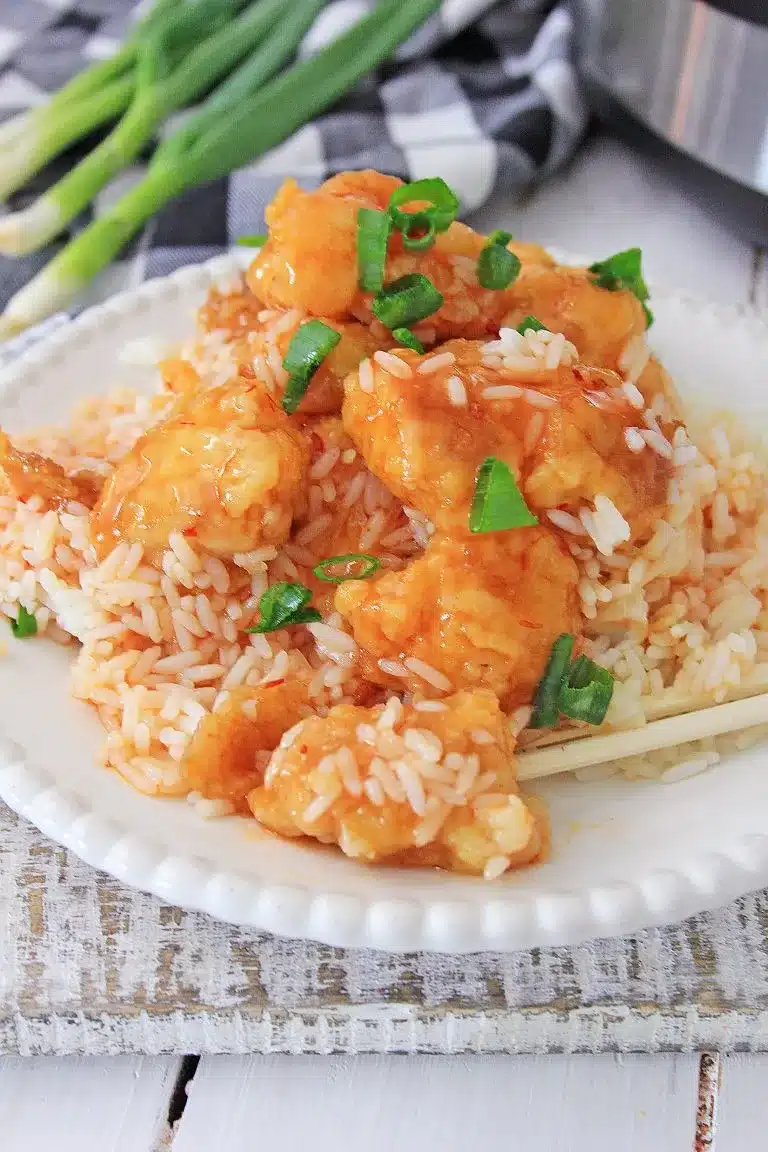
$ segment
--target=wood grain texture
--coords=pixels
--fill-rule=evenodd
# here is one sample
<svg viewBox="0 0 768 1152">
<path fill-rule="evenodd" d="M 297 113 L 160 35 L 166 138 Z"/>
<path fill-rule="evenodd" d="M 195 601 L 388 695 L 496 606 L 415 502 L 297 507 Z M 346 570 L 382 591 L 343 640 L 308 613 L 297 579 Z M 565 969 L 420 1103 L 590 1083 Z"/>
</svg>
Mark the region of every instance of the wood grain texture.
<svg viewBox="0 0 768 1152">
<path fill-rule="evenodd" d="M 692 1147 L 698 1066 L 696 1057 L 628 1058 L 501 1057 L 452 1059 L 419 1056 L 408 1059 L 385 1057 L 334 1058 L 321 1061 L 308 1057 L 274 1057 L 204 1058 L 190 1087 L 188 1103 L 173 1144 L 173 1152 L 252 1152 L 255 1132 L 261 1147 L 279 1147 L 282 1152 L 301 1152 L 309 1146 L 320 1152 L 391 1152 L 417 1152 L 437 1148 L 447 1152 L 504 1145 L 562 1152 L 681 1152 Z"/>
<path fill-rule="evenodd" d="M 150 1059 L 138 1056 L 122 1056 L 109 1060 L 86 1058 L 60 1060 L 49 1058 L 28 1059 L 0 1058 L 0 1145 L 5 1152 L 109 1152 L 158 1152 L 167 1136 L 166 1119 L 170 1097 L 181 1061 L 169 1057 Z"/>
<path fill-rule="evenodd" d="M 470 956 L 349 952 L 309 942 L 282 940 L 173 908 L 95 872 L 5 809 L 0 813 L 0 1051 L 22 1053 L 204 1052 L 399 1051 L 493 1052 L 622 1050 L 651 1051 L 713 1047 L 768 1048 L 768 894 L 759 894 L 681 925 L 577 947 Z"/>
</svg>

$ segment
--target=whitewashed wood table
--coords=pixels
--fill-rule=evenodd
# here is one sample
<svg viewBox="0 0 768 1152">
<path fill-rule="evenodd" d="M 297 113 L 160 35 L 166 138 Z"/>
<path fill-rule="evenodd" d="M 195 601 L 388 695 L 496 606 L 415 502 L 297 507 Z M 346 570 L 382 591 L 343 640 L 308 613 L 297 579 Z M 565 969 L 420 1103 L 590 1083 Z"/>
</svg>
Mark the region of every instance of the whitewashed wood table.
<svg viewBox="0 0 768 1152">
<path fill-rule="evenodd" d="M 499 1144 L 545 1152 L 738 1152 L 766 1146 L 768 1055 L 689 1053 L 652 1055 L 324 1056 L 291 1055 L 219 1056 L 0 1057 L 0 1150 L 8 1152 L 186 1152 L 249 1152 L 256 1148 L 345 1152 L 352 1150 L 418 1152 L 438 1147 L 444 1152 Z M 656 167 L 602 136 L 588 143 L 571 169 L 520 204 L 493 202 L 476 219 L 480 227 L 509 226 L 516 234 L 576 252 L 604 255 L 632 244 L 641 244 L 649 276 L 659 283 L 728 303 L 749 304 L 768 312 L 768 256 L 735 238 L 695 204 Z M 0 916 L 0 986 L 3 978 L 2 921 Z"/>
</svg>

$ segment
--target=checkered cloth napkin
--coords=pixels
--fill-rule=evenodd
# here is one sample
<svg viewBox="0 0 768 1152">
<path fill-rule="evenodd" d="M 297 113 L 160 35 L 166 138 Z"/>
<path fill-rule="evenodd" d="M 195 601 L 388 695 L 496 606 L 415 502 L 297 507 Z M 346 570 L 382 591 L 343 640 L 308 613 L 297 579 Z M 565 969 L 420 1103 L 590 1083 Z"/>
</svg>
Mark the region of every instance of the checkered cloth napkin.
<svg viewBox="0 0 768 1152">
<path fill-rule="evenodd" d="M 539 0 L 445 0 L 440 10 L 400 50 L 396 59 L 358 85 L 341 103 L 248 168 L 190 192 L 157 216 L 125 252 L 122 261 L 101 276 L 83 303 L 89 303 L 140 281 L 213 256 L 229 247 L 239 235 L 264 230 L 263 210 L 286 175 L 294 176 L 309 189 L 341 169 L 375 167 L 408 179 L 441 174 L 460 194 L 464 214 L 480 206 L 492 191 L 521 189 L 567 160 L 585 124 L 585 113 L 571 62 L 572 22 L 565 5 Z M 92 61 L 111 53 L 142 6 L 130 0 L 0 0 L 0 121 L 40 101 Z M 58 243 L 23 259 L 0 259 L 0 306 L 51 258 L 51 254 L 142 173 L 141 162 L 112 182 Z M 375 5 L 375 0 L 331 0 L 320 14 L 300 50 L 303 56 L 317 51 Z M 12 210 L 24 207 L 81 157 L 93 141 L 72 149 L 10 200 Z M 0 361 L 16 351 L 6 344 Z"/>
</svg>

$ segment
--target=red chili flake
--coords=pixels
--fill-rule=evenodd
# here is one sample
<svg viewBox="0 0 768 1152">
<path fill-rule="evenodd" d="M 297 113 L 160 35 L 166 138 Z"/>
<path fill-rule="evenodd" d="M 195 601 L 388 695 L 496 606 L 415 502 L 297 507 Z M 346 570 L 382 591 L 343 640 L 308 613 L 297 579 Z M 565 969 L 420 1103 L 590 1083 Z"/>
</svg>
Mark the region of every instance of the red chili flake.
<svg viewBox="0 0 768 1152">
<path fill-rule="evenodd" d="M 193 525 L 186 528 L 182 530 L 182 535 L 186 537 L 195 537 L 197 534 L 197 527 Z"/>
<path fill-rule="evenodd" d="M 276 687 L 285 683 L 285 678 L 279 679 L 262 686 L 266 688 Z"/>
</svg>

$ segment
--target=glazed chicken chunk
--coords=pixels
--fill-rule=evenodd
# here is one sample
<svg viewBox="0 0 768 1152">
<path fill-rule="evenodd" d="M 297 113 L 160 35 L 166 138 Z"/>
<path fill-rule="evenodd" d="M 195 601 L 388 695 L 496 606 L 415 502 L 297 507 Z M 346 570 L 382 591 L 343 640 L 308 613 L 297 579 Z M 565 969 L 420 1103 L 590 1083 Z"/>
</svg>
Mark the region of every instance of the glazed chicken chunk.
<svg viewBox="0 0 768 1152">
<path fill-rule="evenodd" d="M 489 692 L 462 692 L 441 703 L 403 705 L 396 697 L 377 707 L 364 708 L 346 704 L 333 708 L 325 718 L 310 717 L 287 732 L 271 759 L 262 785 L 249 793 L 248 804 L 261 824 L 285 837 L 305 836 L 339 846 L 346 855 L 371 863 L 385 858 L 412 864 L 424 863 L 476 874 L 497 875 L 509 867 L 529 863 L 541 851 L 541 833 L 536 820 L 517 792 L 508 727 L 495 697 Z"/>
<path fill-rule="evenodd" d="M 26 500 L 37 494 L 49 507 L 58 508 L 70 501 L 75 501 L 89 508 L 95 503 L 102 483 L 101 478 L 90 474 L 70 475 L 57 463 L 44 455 L 17 449 L 6 434 L 0 430 L 0 486 L 19 500 Z"/>
<path fill-rule="evenodd" d="M 239 377 L 206 391 L 182 395 L 170 417 L 147 432 L 124 457 L 107 483 L 92 516 L 92 534 L 101 551 L 107 551 L 120 540 L 139 541 L 149 550 L 166 548 L 170 533 L 179 532 L 196 537 L 201 546 L 222 557 L 266 545 L 281 544 L 287 539 L 294 516 L 304 502 L 308 452 L 305 437 L 263 388 Z"/>
<path fill-rule="evenodd" d="M 546 358 L 499 349 L 505 342 L 450 341 L 433 356 L 421 357 L 407 350 L 397 350 L 402 367 L 390 372 L 387 362 L 374 362 L 372 376 L 353 372 L 346 380 L 343 424 L 372 472 L 407 504 L 417 508 L 445 531 L 467 531 L 478 467 L 490 455 L 504 461 L 516 477 L 530 509 L 540 514 L 560 508 L 573 514 L 600 495 L 611 500 L 637 537 L 649 529 L 665 502 L 670 463 L 646 445 L 641 430 L 629 433 L 641 420 L 615 374 L 574 362 L 573 349 L 564 344 L 558 367 L 548 367 Z"/>
<path fill-rule="evenodd" d="M 635 382 L 648 402 L 661 392 L 672 402 L 673 410 L 679 409 L 671 381 L 655 357 L 650 356 L 645 342 L 646 320 L 642 305 L 633 293 L 627 289 L 612 291 L 598 286 L 588 269 L 528 261 L 523 263 L 520 273 L 508 292 L 508 311 L 503 324 L 515 328 L 530 314 L 551 331 L 563 333 L 576 348 L 582 362 L 610 369 Z"/>
<path fill-rule="evenodd" d="M 360 292 L 357 281 L 357 219 L 359 208 L 386 209 L 391 193 L 403 183 L 397 178 L 370 171 L 341 173 L 311 192 L 305 192 L 292 180 L 287 180 L 266 211 L 270 238 L 248 271 L 248 283 L 254 294 L 273 308 L 298 308 L 313 315 L 341 319 L 353 317 L 371 323 L 370 295 Z M 446 300 L 418 332 L 429 342 L 457 336 L 478 336 L 496 329 L 510 306 L 506 293 L 484 289 L 477 280 L 476 263 L 486 239 L 458 221 L 453 223 L 426 253 L 406 250 L 398 233 L 391 234 L 385 280 L 390 282 L 415 271 L 427 276 Z M 535 245 L 520 245 L 520 259 L 552 264 L 546 253 Z"/>
<path fill-rule="evenodd" d="M 365 656 L 364 672 L 370 679 L 436 696 L 457 688 L 488 688 L 499 697 L 505 710 L 530 701 L 555 639 L 562 633 L 579 631 L 576 563 L 555 533 L 538 527 L 459 538 L 435 535 L 424 554 L 402 571 L 387 573 L 373 579 L 344 582 L 336 592 L 335 607 L 348 621 Z"/>
<path fill-rule="evenodd" d="M 380 348 L 389 346 L 391 340 L 374 337 L 370 330 L 357 321 L 343 321 L 321 317 L 327 325 L 332 327 L 342 338 L 325 358 L 313 377 L 296 411 L 299 417 L 334 415 L 340 412 L 343 399 L 343 381 L 347 374 L 356 369 L 360 362 Z M 281 400 L 287 378 L 282 363 L 291 340 L 303 322 L 300 312 L 295 311 L 278 314 L 276 320 L 264 332 L 252 333 L 246 343 L 241 341 L 234 353 L 241 364 L 240 371 L 247 377 L 258 376 L 275 379 L 274 395 Z"/>
<path fill-rule="evenodd" d="M 240 687 L 231 691 L 221 707 L 203 717 L 184 753 L 180 768 L 188 789 L 210 799 L 227 799 L 246 812 L 245 796 L 263 780 L 264 770 L 271 754 L 278 745 L 284 731 L 310 712 L 306 684 L 295 679 L 254 687 Z"/>
</svg>

